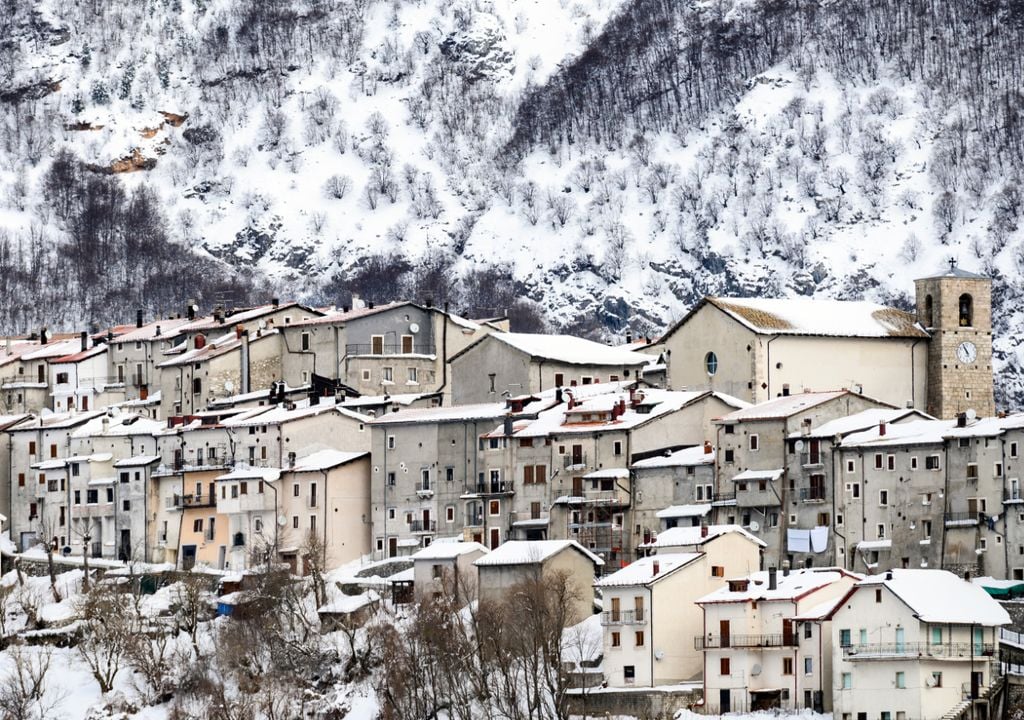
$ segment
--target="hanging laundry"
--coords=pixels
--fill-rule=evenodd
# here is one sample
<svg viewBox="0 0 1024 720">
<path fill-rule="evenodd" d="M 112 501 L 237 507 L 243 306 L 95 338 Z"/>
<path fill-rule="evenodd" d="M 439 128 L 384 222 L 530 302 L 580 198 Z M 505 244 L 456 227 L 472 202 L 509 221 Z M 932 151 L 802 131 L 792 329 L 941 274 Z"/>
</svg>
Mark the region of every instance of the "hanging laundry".
<svg viewBox="0 0 1024 720">
<path fill-rule="evenodd" d="M 787 534 L 787 547 L 789 552 L 800 552 L 805 553 L 810 552 L 810 531 L 805 529 L 788 529 Z"/>
<path fill-rule="evenodd" d="M 811 548 L 814 553 L 821 553 L 826 551 L 828 544 L 829 530 L 829 526 L 817 526 L 810 531 L 810 540 Z"/>
</svg>

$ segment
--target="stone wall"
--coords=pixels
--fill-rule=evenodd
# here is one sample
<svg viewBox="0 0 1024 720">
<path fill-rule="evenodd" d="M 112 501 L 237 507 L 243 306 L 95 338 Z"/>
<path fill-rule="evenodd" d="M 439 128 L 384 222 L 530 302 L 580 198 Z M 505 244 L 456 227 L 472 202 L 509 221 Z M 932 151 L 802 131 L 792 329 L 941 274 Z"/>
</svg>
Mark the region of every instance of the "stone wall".
<svg viewBox="0 0 1024 720">
<path fill-rule="evenodd" d="M 702 699 L 702 689 L 698 687 L 690 689 L 669 690 L 655 689 L 618 690 L 600 689 L 585 691 L 571 691 L 565 700 L 570 714 L 590 718 L 601 718 L 618 715 L 631 716 L 640 720 L 670 720 L 680 710 L 689 709 Z"/>
</svg>

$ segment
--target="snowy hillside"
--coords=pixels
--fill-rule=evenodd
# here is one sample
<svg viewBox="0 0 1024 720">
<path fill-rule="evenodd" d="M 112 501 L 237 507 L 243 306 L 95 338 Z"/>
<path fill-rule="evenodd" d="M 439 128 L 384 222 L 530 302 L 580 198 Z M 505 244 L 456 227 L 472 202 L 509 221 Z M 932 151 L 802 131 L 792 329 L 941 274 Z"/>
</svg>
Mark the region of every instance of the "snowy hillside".
<svg viewBox="0 0 1024 720">
<path fill-rule="evenodd" d="M 481 315 L 509 307 L 522 322 L 600 336 L 658 332 L 705 294 L 817 295 L 910 304 L 913 278 L 936 270 L 950 259 L 996 277 L 996 343 L 1002 403 L 1024 403 L 1024 357 L 1018 343 L 1024 250 L 1020 227 L 1019 69 L 1013 62 L 1024 25 L 1010 4 L 873 0 L 860 9 L 800 0 L 706 3 L 653 0 L 469 0 L 375 1 L 103 0 L 9 1 L 0 23 L 0 59 L 0 188 L 0 306 L 8 329 L 124 320 L 136 303 L 168 313 L 189 297 L 276 295 L 345 304 L 351 291 L 374 300 L 406 294 Z"/>
</svg>

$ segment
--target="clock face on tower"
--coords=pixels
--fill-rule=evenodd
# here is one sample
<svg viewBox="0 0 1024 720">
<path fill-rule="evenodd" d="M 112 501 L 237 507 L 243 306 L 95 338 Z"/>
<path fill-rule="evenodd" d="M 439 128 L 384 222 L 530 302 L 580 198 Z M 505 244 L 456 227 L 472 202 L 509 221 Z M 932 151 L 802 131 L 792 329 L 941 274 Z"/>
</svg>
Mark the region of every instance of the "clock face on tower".
<svg viewBox="0 0 1024 720">
<path fill-rule="evenodd" d="M 956 353 L 959 360 L 964 363 L 973 363 L 977 357 L 977 350 L 975 345 L 971 342 L 965 341 L 958 346 Z"/>
</svg>

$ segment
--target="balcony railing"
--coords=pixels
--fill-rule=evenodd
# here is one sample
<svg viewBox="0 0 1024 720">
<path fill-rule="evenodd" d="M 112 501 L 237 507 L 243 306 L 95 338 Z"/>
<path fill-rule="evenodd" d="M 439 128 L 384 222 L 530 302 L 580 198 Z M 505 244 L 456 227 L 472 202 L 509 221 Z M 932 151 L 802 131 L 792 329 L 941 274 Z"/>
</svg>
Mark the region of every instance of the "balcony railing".
<svg viewBox="0 0 1024 720">
<path fill-rule="evenodd" d="M 993 656 L 995 652 L 995 644 L 987 643 L 956 642 L 942 644 L 920 643 L 880 643 L 843 646 L 843 654 L 845 659 L 853 660 L 860 659 L 891 658 L 922 658 L 967 659 Z"/>
<path fill-rule="evenodd" d="M 712 504 L 718 504 L 722 505 L 731 504 L 735 504 L 737 497 L 736 492 L 731 493 L 715 493 L 711 500 Z"/>
<path fill-rule="evenodd" d="M 210 507 L 216 505 L 216 497 L 211 495 L 195 494 L 179 495 L 175 493 L 172 497 L 168 498 L 168 506 L 176 508 L 191 507 Z"/>
<path fill-rule="evenodd" d="M 431 355 L 435 354 L 435 349 L 432 344 L 422 343 L 413 343 L 412 345 L 403 350 L 403 344 L 346 344 L 346 355 L 395 355 L 410 354 Z"/>
<path fill-rule="evenodd" d="M 623 625 L 642 624 L 646 622 L 646 612 L 642 609 L 633 610 L 607 611 L 602 613 L 601 620 L 601 625 Z"/>
<path fill-rule="evenodd" d="M 821 452 L 813 454 L 805 452 L 800 455 L 802 466 L 811 468 L 816 467 L 821 467 L 823 464 Z"/>
<path fill-rule="evenodd" d="M 421 520 L 414 520 L 409 523 L 410 531 L 414 533 L 425 532 L 436 532 L 436 521 L 432 520 L 425 523 Z"/>
<path fill-rule="evenodd" d="M 945 513 L 944 518 L 945 527 L 953 527 L 977 525 L 982 518 L 982 514 L 977 512 L 955 512 L 951 513 Z"/>
<path fill-rule="evenodd" d="M 421 482 L 416 484 L 416 492 L 418 496 L 423 497 L 432 497 L 434 493 L 432 483 L 428 482 Z"/>
<path fill-rule="evenodd" d="M 578 467 L 585 467 L 587 464 L 587 455 L 584 453 L 575 453 L 563 456 L 563 468 Z"/>
<path fill-rule="evenodd" d="M 797 637 L 796 633 L 786 634 L 748 634 L 712 635 L 695 638 L 695 650 L 734 648 L 760 648 L 793 647 L 797 646 Z"/>
<path fill-rule="evenodd" d="M 483 513 L 468 513 L 466 516 L 465 527 L 482 527 L 484 523 L 483 520 Z"/>
<path fill-rule="evenodd" d="M 514 491 L 514 485 L 512 481 L 489 481 L 481 483 L 479 481 L 475 486 L 475 494 L 512 494 Z"/>
<path fill-rule="evenodd" d="M 1024 495 L 1018 487 L 1014 489 L 1008 489 L 1003 491 L 1003 502 L 1019 502 L 1024 501 Z"/>
<path fill-rule="evenodd" d="M 800 488 L 799 493 L 799 498 L 801 502 L 824 502 L 826 498 L 825 487 L 809 487 L 807 488 Z"/>
</svg>

